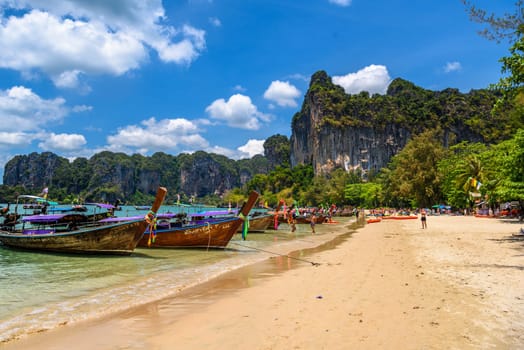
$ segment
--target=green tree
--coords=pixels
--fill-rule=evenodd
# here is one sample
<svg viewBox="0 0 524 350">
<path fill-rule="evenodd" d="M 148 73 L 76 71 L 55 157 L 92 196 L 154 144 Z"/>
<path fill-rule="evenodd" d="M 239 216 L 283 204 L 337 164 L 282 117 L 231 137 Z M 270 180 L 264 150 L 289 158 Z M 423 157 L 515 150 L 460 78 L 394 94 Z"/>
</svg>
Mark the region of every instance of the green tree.
<svg viewBox="0 0 524 350">
<path fill-rule="evenodd" d="M 381 184 L 372 182 L 368 182 L 364 183 L 357 183 L 347 184 L 344 191 L 344 195 L 347 202 L 349 204 L 356 207 L 377 208 L 383 206 L 384 200 L 384 192 Z"/>
<path fill-rule="evenodd" d="M 383 183 L 385 190 L 390 192 L 390 195 L 395 196 L 409 200 L 411 205 L 422 207 L 427 207 L 441 200 L 442 194 L 440 190 L 441 176 L 438 170 L 438 162 L 445 156 L 445 151 L 441 139 L 442 135 L 439 130 L 431 130 L 415 136 L 408 142 L 403 150 L 393 157 L 389 171 L 385 173 L 386 178 Z"/>
<path fill-rule="evenodd" d="M 493 111 L 494 114 L 501 114 L 505 113 L 509 116 L 508 120 L 511 126 L 515 129 L 524 127 L 524 34 L 524 25 L 520 25 L 518 32 L 518 40 L 514 43 L 510 49 L 511 56 L 501 58 L 503 76 L 498 83 L 493 85 L 492 88 L 503 90 L 503 97 L 498 100 Z"/>
<path fill-rule="evenodd" d="M 511 140 L 506 141 L 494 146 L 486 155 L 492 160 L 490 165 L 493 170 L 493 175 L 496 179 L 496 185 L 490 195 L 500 201 L 506 201 L 517 200 L 521 203 L 521 207 L 524 208 L 524 129 L 520 129 Z"/>
<path fill-rule="evenodd" d="M 474 178 L 484 183 L 488 181 L 487 172 L 485 168 L 484 155 L 487 149 L 486 144 L 476 143 L 469 143 L 463 142 L 456 145 L 451 146 L 445 157 L 438 164 L 439 173 L 442 175 L 441 188 L 445 202 L 454 207 L 462 208 L 471 207 L 472 203 L 469 194 L 472 184 L 470 179 Z"/>
<path fill-rule="evenodd" d="M 285 167 L 290 167 L 290 142 L 288 138 L 283 135 L 277 134 L 268 138 L 264 143 L 264 154 L 268 162 L 271 169 L 273 169 L 279 165 Z"/>
</svg>

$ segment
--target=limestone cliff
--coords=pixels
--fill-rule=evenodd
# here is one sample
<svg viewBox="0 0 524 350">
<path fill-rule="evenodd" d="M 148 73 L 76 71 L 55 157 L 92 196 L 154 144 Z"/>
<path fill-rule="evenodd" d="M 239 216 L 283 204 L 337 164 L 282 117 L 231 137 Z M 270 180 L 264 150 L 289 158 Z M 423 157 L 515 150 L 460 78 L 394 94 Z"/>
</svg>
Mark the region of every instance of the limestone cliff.
<svg viewBox="0 0 524 350">
<path fill-rule="evenodd" d="M 267 173 L 268 169 L 266 157 L 256 156 L 251 159 L 233 160 L 221 155 L 200 151 L 193 154 L 182 154 L 175 156 L 159 152 L 149 157 L 104 151 L 94 155 L 91 159 L 79 158 L 72 161 L 49 152 L 17 156 L 7 162 L 4 172 L 4 186 L 22 186 L 26 194 L 37 194 L 45 187 L 50 187 L 56 200 L 71 195 L 78 196 L 88 201 L 106 201 L 113 202 L 118 199 L 124 202 L 143 199 L 143 195 L 154 195 L 159 185 L 168 187 L 168 198 L 172 199 L 179 193 L 186 198 L 193 195 L 200 197 L 211 194 L 222 194 L 226 191 L 244 184 L 258 173 Z"/>
<path fill-rule="evenodd" d="M 332 83 L 331 78 L 321 70 L 313 75 L 300 112 L 296 113 L 292 120 L 291 151 L 291 165 L 312 164 L 316 174 L 327 173 L 336 168 L 353 169 L 362 169 L 364 173 L 378 171 L 388 163 L 392 156 L 398 153 L 406 144 L 412 135 L 430 128 L 441 128 L 444 132 L 443 143 L 447 145 L 457 141 L 488 141 L 492 128 L 496 128 L 497 122 L 490 115 L 491 108 L 496 99 L 493 93 L 481 90 L 463 94 L 454 89 L 448 89 L 441 92 L 434 92 L 420 88 L 409 82 L 399 79 L 394 80 L 390 85 L 387 94 L 370 96 L 365 92 L 355 95 L 347 95 L 342 88 Z"/>
</svg>

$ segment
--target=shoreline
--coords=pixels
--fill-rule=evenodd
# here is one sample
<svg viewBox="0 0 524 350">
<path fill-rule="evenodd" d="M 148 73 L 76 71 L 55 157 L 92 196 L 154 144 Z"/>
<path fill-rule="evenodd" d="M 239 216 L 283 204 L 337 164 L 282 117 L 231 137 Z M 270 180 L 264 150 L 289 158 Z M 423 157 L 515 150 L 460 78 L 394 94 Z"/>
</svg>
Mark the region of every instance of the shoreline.
<svg viewBox="0 0 524 350">
<path fill-rule="evenodd" d="M 280 274 L 284 270 L 295 268 L 304 263 L 305 259 L 297 258 L 290 258 L 286 264 L 276 263 L 287 255 L 308 250 L 317 250 L 337 239 L 341 236 L 340 229 L 353 232 L 357 224 L 354 218 L 345 217 L 334 225 L 329 224 L 317 226 L 317 235 L 311 235 L 310 225 L 299 225 L 298 230 L 293 234 L 287 224 L 282 224 L 278 231 L 269 230 L 264 233 L 250 233 L 251 238 L 260 234 L 271 235 L 278 244 L 267 250 L 249 246 L 241 241 L 231 241 L 229 249 L 235 250 L 237 246 L 256 252 L 265 254 L 251 262 L 243 262 L 243 265 L 233 269 L 228 268 L 217 275 L 195 284 L 189 284 L 177 289 L 168 295 L 152 301 L 137 305 L 131 305 L 127 309 L 103 315 L 94 319 L 69 323 L 65 322 L 58 327 L 39 330 L 0 343 L 0 349 L 62 349 L 68 346 L 61 341 L 57 344 L 55 337 L 70 339 L 69 333 L 83 333 L 87 330 L 96 333 L 100 323 L 109 325 L 108 328 L 113 328 L 113 320 L 138 313 L 157 308 L 156 304 L 162 303 L 172 299 L 185 300 L 179 303 L 182 307 L 196 305 L 193 301 L 197 297 L 218 298 L 223 288 L 230 289 L 234 285 L 238 288 L 244 288 L 248 286 L 247 279 L 262 279 L 266 277 Z M 282 236 L 295 236 L 294 240 L 281 240 Z M 101 348 L 120 348 L 116 344 Z M 196 254 L 205 254 L 205 251 L 192 250 Z M 86 345 L 85 349 L 92 349 L 91 345 Z M 133 335 L 123 335 L 124 339 Z M 74 343 L 77 340 L 66 340 Z M 76 343 L 77 347 L 82 345 Z"/>
<path fill-rule="evenodd" d="M 6 350 L 27 348 L 38 349 L 64 349 L 74 344 L 76 349 L 142 349 L 169 349 L 173 348 L 222 349 L 244 346 L 254 349 L 311 349 L 392 348 L 398 349 L 441 348 L 473 349 L 484 348 L 512 349 L 524 344 L 524 298 L 520 295 L 524 287 L 524 238 L 515 235 L 522 225 L 494 219 L 478 219 L 473 217 L 429 216 L 427 230 L 420 229 L 420 220 L 366 224 L 331 247 L 317 248 L 300 248 L 298 258 L 321 263 L 316 266 L 284 257 L 271 258 L 230 272 L 169 298 L 132 309 L 105 319 L 61 328 L 2 345 Z M 331 224 L 327 229 L 333 231 L 330 241 L 352 229 Z M 308 243 L 319 247 L 322 242 L 313 239 Z"/>
</svg>

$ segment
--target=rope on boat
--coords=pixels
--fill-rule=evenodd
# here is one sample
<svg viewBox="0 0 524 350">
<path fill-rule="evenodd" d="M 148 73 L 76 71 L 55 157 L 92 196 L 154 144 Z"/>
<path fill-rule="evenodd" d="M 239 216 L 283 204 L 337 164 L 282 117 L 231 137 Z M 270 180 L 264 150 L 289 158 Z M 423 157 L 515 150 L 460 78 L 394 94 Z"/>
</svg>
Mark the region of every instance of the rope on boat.
<svg viewBox="0 0 524 350">
<path fill-rule="evenodd" d="M 230 242 L 230 244 L 234 244 L 242 247 L 260 251 L 274 255 L 279 256 L 286 257 L 290 259 L 294 259 L 295 260 L 304 262 L 309 263 L 313 266 L 320 266 L 321 264 L 319 263 L 300 258 L 294 257 L 287 254 L 282 254 L 266 250 L 260 248 L 252 247 L 235 242 Z"/>
</svg>

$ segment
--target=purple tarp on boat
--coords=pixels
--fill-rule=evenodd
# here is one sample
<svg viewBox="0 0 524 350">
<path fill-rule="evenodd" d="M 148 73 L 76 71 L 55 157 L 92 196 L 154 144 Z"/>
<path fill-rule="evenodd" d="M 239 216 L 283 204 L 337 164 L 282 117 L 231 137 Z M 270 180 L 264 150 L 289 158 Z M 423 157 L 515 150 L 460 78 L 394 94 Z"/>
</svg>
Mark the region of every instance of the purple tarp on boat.
<svg viewBox="0 0 524 350">
<path fill-rule="evenodd" d="M 212 216 L 217 216 L 231 215 L 235 215 L 237 212 L 237 210 L 230 210 L 232 211 L 224 210 L 217 210 L 213 211 L 207 211 L 196 213 L 192 213 L 187 215 L 192 217 L 197 216 L 203 216 L 207 217 Z"/>
<path fill-rule="evenodd" d="M 22 221 L 29 222 L 39 223 L 40 222 L 52 222 L 57 221 L 61 219 L 68 214 L 51 214 L 47 215 L 36 215 L 26 216 L 22 218 Z"/>
<path fill-rule="evenodd" d="M 127 221 L 144 219 L 144 215 L 138 215 L 136 216 L 115 217 L 106 218 L 101 220 L 100 221 L 100 222 L 105 223 L 109 223 Z M 175 213 L 159 213 L 161 214 L 157 214 L 157 219 L 170 219 L 175 217 L 179 214 Z"/>
</svg>

